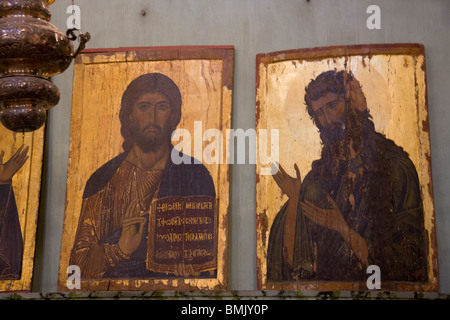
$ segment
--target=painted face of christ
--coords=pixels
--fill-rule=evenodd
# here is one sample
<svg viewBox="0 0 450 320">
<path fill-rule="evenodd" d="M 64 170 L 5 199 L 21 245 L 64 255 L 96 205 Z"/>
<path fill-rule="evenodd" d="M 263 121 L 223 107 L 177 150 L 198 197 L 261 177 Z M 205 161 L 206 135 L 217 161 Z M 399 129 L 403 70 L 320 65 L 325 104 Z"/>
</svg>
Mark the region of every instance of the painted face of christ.
<svg viewBox="0 0 450 320">
<path fill-rule="evenodd" d="M 163 144 L 170 142 L 170 136 L 172 128 L 171 124 L 172 114 L 172 108 L 169 99 L 162 93 L 155 91 L 142 94 L 134 103 L 130 115 L 131 130 L 135 143 L 145 152 L 151 152 L 156 150 Z"/>
</svg>

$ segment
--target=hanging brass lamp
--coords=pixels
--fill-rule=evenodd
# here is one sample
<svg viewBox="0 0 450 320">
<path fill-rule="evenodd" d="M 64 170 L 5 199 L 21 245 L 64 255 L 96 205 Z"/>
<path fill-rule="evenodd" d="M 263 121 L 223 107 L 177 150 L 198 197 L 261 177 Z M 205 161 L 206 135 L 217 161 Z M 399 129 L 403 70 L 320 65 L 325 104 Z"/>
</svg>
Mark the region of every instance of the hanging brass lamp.
<svg viewBox="0 0 450 320">
<path fill-rule="evenodd" d="M 51 15 L 48 6 L 55 0 L 0 0 L 0 120 L 7 129 L 18 132 L 27 132 L 39 129 L 46 122 L 46 111 L 57 104 L 60 98 L 59 90 L 49 78 L 66 70 L 74 58 L 85 46 L 90 37 L 88 32 L 84 35 L 80 33 L 80 43 L 76 53 L 71 41 L 77 38 L 74 34 L 75 30 L 71 29 L 65 34 L 59 31 L 55 26 L 50 23 Z"/>
</svg>

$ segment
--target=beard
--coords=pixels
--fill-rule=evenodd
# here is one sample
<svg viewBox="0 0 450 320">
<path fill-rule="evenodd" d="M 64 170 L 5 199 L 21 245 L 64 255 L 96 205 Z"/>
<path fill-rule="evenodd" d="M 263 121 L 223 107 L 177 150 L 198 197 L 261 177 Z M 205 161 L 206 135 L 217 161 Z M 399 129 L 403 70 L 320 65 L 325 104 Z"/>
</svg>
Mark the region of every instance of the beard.
<svg viewBox="0 0 450 320">
<path fill-rule="evenodd" d="M 163 145 L 170 144 L 171 132 L 172 130 L 168 124 L 162 127 L 157 125 L 150 125 L 157 129 L 153 134 L 149 135 L 144 132 L 148 129 L 149 125 L 145 127 L 141 130 L 136 123 L 131 123 L 131 134 L 136 145 L 145 153 L 155 152 L 160 149 Z"/>
<path fill-rule="evenodd" d="M 352 112 L 347 112 L 344 117 L 337 122 L 326 127 L 320 129 L 320 137 L 323 143 L 323 155 L 325 158 L 331 171 L 332 176 L 336 176 L 338 174 L 340 163 L 349 161 L 351 156 L 351 148 L 354 154 L 362 154 L 364 146 L 364 128 L 362 116 Z"/>
<path fill-rule="evenodd" d="M 347 133 L 347 126 L 342 122 L 338 122 L 327 126 L 321 130 L 320 137 L 324 144 L 324 147 L 329 149 L 331 154 L 332 158 L 336 159 L 341 159 L 345 156 L 347 149 L 346 145 L 347 141 L 346 137 Z"/>
</svg>

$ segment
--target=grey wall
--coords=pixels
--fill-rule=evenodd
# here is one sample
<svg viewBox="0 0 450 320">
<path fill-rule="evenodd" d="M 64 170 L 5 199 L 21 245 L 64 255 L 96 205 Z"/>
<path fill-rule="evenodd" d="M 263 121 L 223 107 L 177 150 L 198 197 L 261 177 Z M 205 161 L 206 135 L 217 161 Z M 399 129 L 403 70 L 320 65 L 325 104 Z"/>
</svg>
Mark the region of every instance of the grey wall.
<svg viewBox="0 0 450 320">
<path fill-rule="evenodd" d="M 450 18 L 450 1 L 444 0 L 308 0 L 80 0 L 74 0 L 81 9 L 81 30 L 90 32 L 92 38 L 86 47 L 91 48 L 186 45 L 235 45 L 235 63 L 233 109 L 233 127 L 246 129 L 255 127 L 255 54 L 274 51 L 322 46 L 378 43 L 417 42 L 425 44 L 427 62 L 428 96 L 431 136 L 433 180 L 440 275 L 440 293 L 450 293 L 450 198 L 445 192 L 450 189 L 449 149 L 447 144 L 450 139 L 450 88 L 446 78 L 450 75 Z M 53 79 L 61 92 L 60 104 L 49 111 L 41 202 L 42 206 L 39 221 L 33 292 L 56 292 L 64 209 L 69 147 L 73 68 Z M 232 165 L 232 189 L 229 250 L 230 286 L 232 290 L 256 290 L 256 270 L 255 165 Z M 66 30 L 67 8 L 72 2 L 59 0 L 50 7 L 52 14 L 52 23 L 62 31 Z M 366 26 L 367 15 L 366 10 L 370 4 L 377 4 L 381 10 L 381 30 L 369 30 Z"/>
</svg>

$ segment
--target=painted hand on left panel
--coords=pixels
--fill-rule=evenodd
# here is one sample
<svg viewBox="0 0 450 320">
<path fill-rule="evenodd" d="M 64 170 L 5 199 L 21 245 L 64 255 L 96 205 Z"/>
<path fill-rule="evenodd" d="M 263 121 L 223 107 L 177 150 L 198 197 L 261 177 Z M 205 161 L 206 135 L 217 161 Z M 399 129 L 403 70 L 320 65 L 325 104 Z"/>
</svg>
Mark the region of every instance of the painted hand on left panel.
<svg viewBox="0 0 450 320">
<path fill-rule="evenodd" d="M 4 151 L 0 152 L 0 280 L 13 280 L 20 279 L 21 275 L 23 250 L 23 243 L 17 207 L 12 186 L 12 178 L 25 163 L 28 158 L 28 152 L 29 148 L 22 145 L 13 155 L 10 159 L 3 163 Z"/>
<path fill-rule="evenodd" d="M 1 151 L 0 156 L 0 184 L 10 184 L 11 180 L 14 175 L 24 164 L 28 158 L 28 154 L 29 146 L 25 147 L 22 145 L 9 160 L 4 163 L 3 162 L 4 155 L 4 151 Z"/>
</svg>

